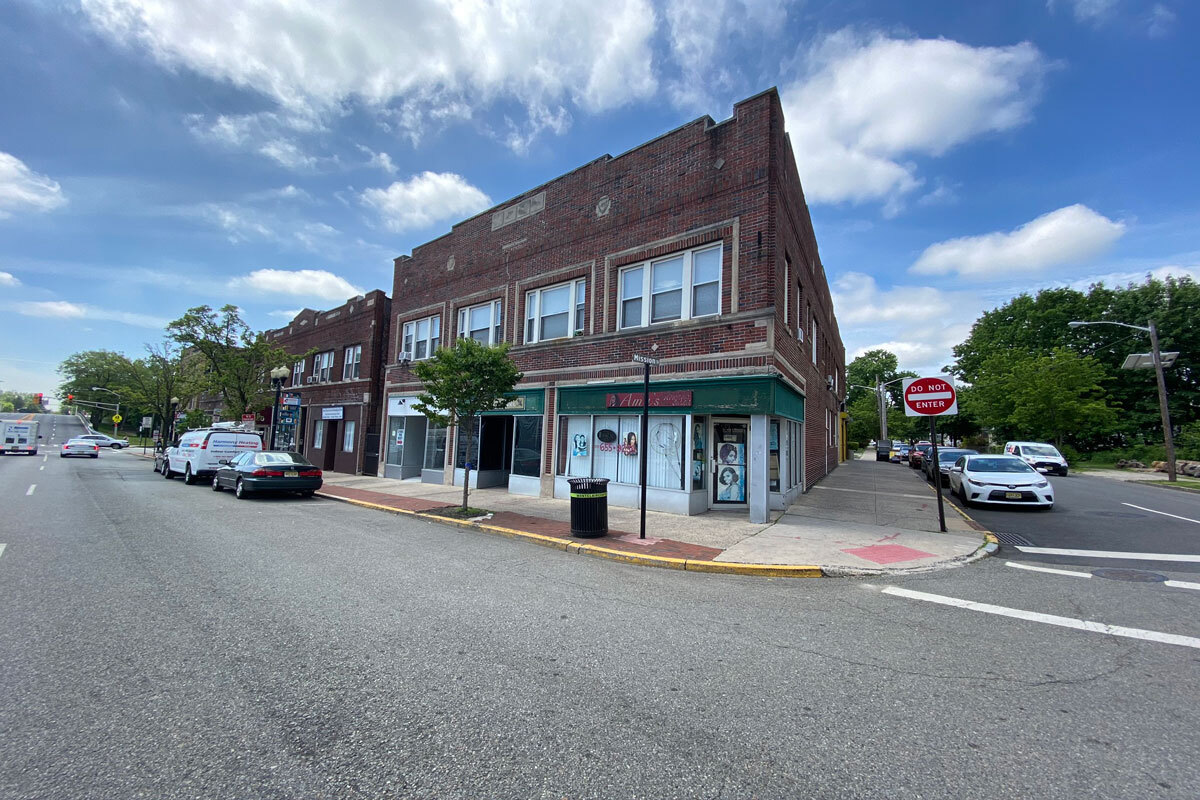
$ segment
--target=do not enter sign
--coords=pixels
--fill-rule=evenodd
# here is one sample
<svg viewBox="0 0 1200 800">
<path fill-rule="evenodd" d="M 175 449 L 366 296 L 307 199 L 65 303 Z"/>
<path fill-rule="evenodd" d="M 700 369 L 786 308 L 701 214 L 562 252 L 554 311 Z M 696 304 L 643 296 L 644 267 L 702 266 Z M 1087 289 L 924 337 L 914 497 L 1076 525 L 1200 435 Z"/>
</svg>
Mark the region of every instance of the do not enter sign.
<svg viewBox="0 0 1200 800">
<path fill-rule="evenodd" d="M 915 378 L 903 380 L 903 397 L 906 415 L 911 416 L 957 415 L 957 401 L 955 387 L 945 378 Z"/>
</svg>

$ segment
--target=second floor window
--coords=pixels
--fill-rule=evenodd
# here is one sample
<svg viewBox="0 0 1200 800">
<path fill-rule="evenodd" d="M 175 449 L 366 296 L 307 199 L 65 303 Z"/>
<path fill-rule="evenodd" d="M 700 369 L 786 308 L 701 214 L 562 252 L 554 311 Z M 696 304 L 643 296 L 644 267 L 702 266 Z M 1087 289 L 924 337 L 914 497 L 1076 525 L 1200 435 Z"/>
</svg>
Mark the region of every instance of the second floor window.
<svg viewBox="0 0 1200 800">
<path fill-rule="evenodd" d="M 362 349 L 361 344 L 345 348 L 344 355 L 343 380 L 355 380 L 361 378 L 361 361 Z"/>
<path fill-rule="evenodd" d="M 526 325 L 525 342 L 530 343 L 583 334 L 586 320 L 586 281 L 581 279 L 567 283 L 528 292 L 526 296 Z"/>
<path fill-rule="evenodd" d="M 619 284 L 620 316 L 619 327 L 628 328 L 675 320 L 719 314 L 722 245 L 718 245 L 688 251 L 666 258 L 630 267 L 621 272 Z"/>
<path fill-rule="evenodd" d="M 405 323 L 403 328 L 402 357 L 406 358 L 411 361 L 428 359 L 440 345 L 440 316 L 433 316 L 421 320 Z"/>
<path fill-rule="evenodd" d="M 495 345 L 503 340 L 503 324 L 502 301 L 497 300 L 459 310 L 458 336 L 472 338 L 485 345 Z"/>
<path fill-rule="evenodd" d="M 302 359 L 294 363 L 291 385 L 295 386 L 303 383 L 305 360 Z"/>
<path fill-rule="evenodd" d="M 334 351 L 327 351 L 314 356 L 312 375 L 316 382 L 326 382 L 332 380 L 332 371 L 334 359 Z"/>
</svg>

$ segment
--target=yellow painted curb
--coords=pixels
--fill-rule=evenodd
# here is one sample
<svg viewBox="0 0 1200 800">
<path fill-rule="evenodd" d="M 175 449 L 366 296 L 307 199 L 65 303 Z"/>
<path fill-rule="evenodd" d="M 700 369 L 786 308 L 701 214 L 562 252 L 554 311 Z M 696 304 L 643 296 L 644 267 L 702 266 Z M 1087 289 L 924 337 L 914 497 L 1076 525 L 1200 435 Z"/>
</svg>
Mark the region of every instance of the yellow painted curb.
<svg viewBox="0 0 1200 800">
<path fill-rule="evenodd" d="M 689 571 L 711 573 L 746 575 L 764 577 L 781 577 L 814 578 L 824 577 L 824 573 L 821 567 L 813 565 L 777 565 L 687 560 L 685 570 Z"/>
<path fill-rule="evenodd" d="M 632 564 L 662 568 L 680 570 L 685 569 L 687 559 L 651 555 L 607 548 L 594 545 L 580 545 L 575 551 L 585 555 L 589 555 Z"/>
</svg>

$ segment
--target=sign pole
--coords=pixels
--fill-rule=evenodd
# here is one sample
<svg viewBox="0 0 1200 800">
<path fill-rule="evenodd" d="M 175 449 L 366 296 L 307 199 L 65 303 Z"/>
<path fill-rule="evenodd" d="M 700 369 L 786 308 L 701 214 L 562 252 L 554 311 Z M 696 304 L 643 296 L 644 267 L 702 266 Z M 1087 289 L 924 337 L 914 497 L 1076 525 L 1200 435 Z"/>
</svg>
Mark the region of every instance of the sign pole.
<svg viewBox="0 0 1200 800">
<path fill-rule="evenodd" d="M 942 489 L 940 463 L 938 459 L 938 450 L 936 424 L 937 416 L 930 416 L 930 423 L 931 439 L 932 445 L 933 473 L 935 476 L 938 507 L 938 513 L 940 532 L 947 532 L 945 521 L 944 505 Z"/>
<path fill-rule="evenodd" d="M 640 522 L 639 539 L 645 539 L 646 523 L 647 479 L 648 457 L 648 419 L 650 387 L 650 362 L 645 362 L 644 367 L 643 394 L 643 404 L 641 421 L 640 448 L 639 458 L 640 462 L 639 474 L 640 482 Z"/>
</svg>

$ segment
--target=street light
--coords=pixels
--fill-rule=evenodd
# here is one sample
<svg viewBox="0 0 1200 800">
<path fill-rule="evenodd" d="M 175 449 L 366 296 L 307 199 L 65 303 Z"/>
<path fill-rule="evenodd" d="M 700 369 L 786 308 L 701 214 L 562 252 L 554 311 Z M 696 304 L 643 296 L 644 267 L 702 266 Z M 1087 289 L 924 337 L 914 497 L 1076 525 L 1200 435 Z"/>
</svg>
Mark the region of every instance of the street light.
<svg viewBox="0 0 1200 800">
<path fill-rule="evenodd" d="M 1173 438 L 1170 421 L 1162 354 L 1160 350 L 1155 322 L 1151 319 L 1146 327 L 1113 321 L 1072 321 L 1067 323 L 1070 329 L 1088 325 L 1112 325 L 1130 328 L 1148 333 L 1151 341 L 1153 364 L 1156 372 L 1161 418 L 1163 427 L 1169 482 L 1176 482 L 1176 468 Z"/>
<path fill-rule="evenodd" d="M 118 402 L 117 402 L 114 416 L 120 417 L 120 400 L 121 396 L 118 392 L 102 387 L 94 386 L 90 388 L 94 391 L 100 391 L 112 394 L 118 398 Z M 117 438 L 117 428 L 118 424 L 115 420 L 113 423 L 114 427 L 114 438 Z"/>
<path fill-rule="evenodd" d="M 286 366 L 281 366 L 274 369 L 269 373 L 271 378 L 275 394 L 272 412 L 270 440 L 272 450 L 277 449 L 277 432 L 280 395 L 283 383 L 291 372 Z"/>
<path fill-rule="evenodd" d="M 171 408 L 170 431 L 170 436 L 166 436 L 166 426 L 164 423 L 164 431 L 163 448 L 165 452 L 169 442 L 173 442 L 175 438 L 176 428 L 176 424 L 177 408 L 180 402 L 180 398 L 174 396 L 170 398 Z"/>
</svg>

